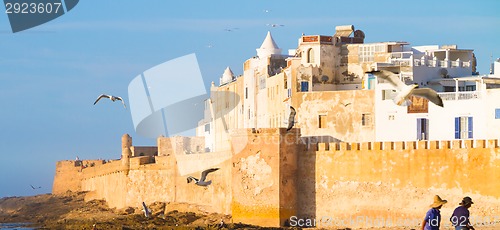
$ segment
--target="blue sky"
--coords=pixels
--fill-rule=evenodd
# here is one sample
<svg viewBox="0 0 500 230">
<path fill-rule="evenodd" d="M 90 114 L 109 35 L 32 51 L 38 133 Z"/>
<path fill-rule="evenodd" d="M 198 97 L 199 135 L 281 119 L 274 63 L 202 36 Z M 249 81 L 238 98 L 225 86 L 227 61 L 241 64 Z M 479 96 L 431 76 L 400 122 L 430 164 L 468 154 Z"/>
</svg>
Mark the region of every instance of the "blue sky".
<svg viewBox="0 0 500 230">
<path fill-rule="evenodd" d="M 169 60 L 192 53 L 196 53 L 206 87 L 213 81 L 218 82 L 226 66 L 230 66 L 236 75 L 242 74 L 243 61 L 255 55 L 269 29 L 275 40 L 284 51 L 296 48 L 298 39 L 302 33 L 332 35 L 336 26 L 351 24 L 366 33 L 365 42 L 406 41 L 414 45 L 434 45 L 457 44 L 459 48 L 474 49 L 478 62 L 478 69 L 481 74 L 488 74 L 490 57 L 500 58 L 500 48 L 498 41 L 500 30 L 500 1 L 493 0 L 477 1 L 305 1 L 139 1 L 83 0 L 70 12 L 43 25 L 15 34 L 11 32 L 7 15 L 3 11 L 0 19 L 0 197 L 50 193 L 57 160 L 90 159 L 116 159 L 120 157 L 120 138 L 125 133 L 131 134 L 135 145 L 155 145 L 155 140 L 140 137 L 134 133 L 130 110 L 124 110 L 120 103 L 106 102 L 93 106 L 94 99 L 102 93 L 123 96 L 127 101 L 127 87 L 131 80 L 143 71 Z M 265 24 L 283 24 L 283 27 L 271 28 Z M 32 191 L 30 184 L 43 187 Z M 224 30 L 238 27 L 230 33 Z"/>
</svg>

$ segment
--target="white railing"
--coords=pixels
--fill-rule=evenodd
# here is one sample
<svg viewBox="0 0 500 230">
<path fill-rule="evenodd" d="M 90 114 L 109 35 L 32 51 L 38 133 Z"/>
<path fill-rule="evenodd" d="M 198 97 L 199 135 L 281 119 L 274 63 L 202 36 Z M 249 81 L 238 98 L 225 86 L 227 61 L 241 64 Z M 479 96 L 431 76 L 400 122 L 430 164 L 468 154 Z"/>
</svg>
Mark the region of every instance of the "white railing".
<svg viewBox="0 0 500 230">
<path fill-rule="evenodd" d="M 418 66 L 437 67 L 448 67 L 448 65 L 446 61 L 436 60 L 430 60 L 414 59 L 413 64 L 414 66 Z M 471 66 L 471 62 L 470 61 L 466 62 L 458 61 L 450 61 L 450 67 L 457 68 L 461 67 L 464 68 L 468 68 Z"/>
<path fill-rule="evenodd" d="M 410 52 L 392 52 L 391 54 L 391 58 L 402 59 L 409 59 L 412 55 L 414 53 Z"/>
<path fill-rule="evenodd" d="M 462 62 L 458 61 L 451 61 L 451 67 L 460 67 L 460 63 Z"/>
<path fill-rule="evenodd" d="M 411 60 L 409 59 L 391 59 L 391 63 L 398 66 L 410 66 L 411 62 Z"/>
<path fill-rule="evenodd" d="M 452 92 L 438 93 L 442 100 L 462 100 L 479 99 L 481 94 L 477 91 L 472 91 L 468 92 Z"/>
</svg>

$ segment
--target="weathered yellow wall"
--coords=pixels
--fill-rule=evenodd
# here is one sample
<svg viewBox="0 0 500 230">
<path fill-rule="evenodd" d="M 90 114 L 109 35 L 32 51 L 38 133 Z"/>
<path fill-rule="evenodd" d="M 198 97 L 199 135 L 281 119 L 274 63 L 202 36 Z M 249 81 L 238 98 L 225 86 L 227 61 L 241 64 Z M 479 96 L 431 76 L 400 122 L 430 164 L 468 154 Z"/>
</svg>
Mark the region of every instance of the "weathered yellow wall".
<svg viewBox="0 0 500 230">
<path fill-rule="evenodd" d="M 234 182 L 232 185 L 233 197 L 232 204 L 232 211 L 233 221 L 268 226 L 279 226 L 279 153 L 279 145 L 270 143 L 279 143 L 280 139 L 279 134 L 266 130 L 259 130 L 253 133 L 249 130 L 243 130 L 233 136 L 236 142 L 240 139 L 250 138 L 247 142 L 247 144 L 241 152 L 233 157 L 232 177 Z"/>
<path fill-rule="evenodd" d="M 52 193 L 55 194 L 61 194 L 67 191 L 82 191 L 81 182 L 85 175 L 82 173 L 84 166 L 87 169 L 99 166 L 105 162 L 102 160 L 80 160 L 79 162 L 72 160 L 66 160 L 64 161 L 60 161 L 56 163 L 56 170 L 53 184 Z"/>
<path fill-rule="evenodd" d="M 327 217 L 335 219 L 334 223 L 339 223 L 343 220 L 350 224 L 343 227 L 370 227 L 377 224 L 366 220 L 373 220 L 377 218 L 396 220 L 412 219 L 413 227 L 421 221 L 432 202 L 433 196 L 437 194 L 450 203 L 443 206 L 441 214 L 446 221 L 464 196 L 471 196 L 476 204 L 469 210 L 477 219 L 498 216 L 500 203 L 500 150 L 496 141 L 477 141 L 465 140 L 446 142 L 409 142 L 405 144 L 400 142 L 349 144 L 345 143 L 333 144 L 319 143 L 319 151 L 313 151 L 307 154 L 301 154 L 299 158 L 300 177 L 299 184 L 299 215 L 303 218 L 314 218 L 318 221 Z M 327 227 L 329 222 L 325 221 L 322 226 Z M 360 221 L 348 222 L 361 218 Z"/>
<path fill-rule="evenodd" d="M 126 159 L 83 169 L 81 183 L 81 191 L 90 191 L 85 199 L 105 199 L 111 207 L 121 208 L 130 207 L 141 207 L 143 201 L 148 204 L 155 202 L 182 203 L 197 204 L 197 211 L 214 212 L 230 214 L 231 208 L 231 154 L 220 153 L 176 154 L 166 151 L 172 151 L 171 145 L 179 139 L 159 138 L 158 141 L 160 156 L 151 157 L 147 156 Z M 212 180 L 212 184 L 207 187 L 198 186 L 193 183 L 187 184 L 187 176 L 191 175 L 200 178 L 201 171 L 205 170 L 204 166 L 199 164 L 200 160 L 206 163 L 210 161 L 214 167 L 221 169 L 208 175 L 207 180 Z M 226 160 L 220 160 L 224 155 L 228 156 Z M 179 166 L 188 169 L 179 171 Z M 54 181 L 60 181 L 57 177 Z"/>
<path fill-rule="evenodd" d="M 147 204 L 158 201 L 169 203 L 168 208 L 180 204 L 188 204 L 191 211 L 216 212 L 232 215 L 234 221 L 266 226 L 282 226 L 293 217 L 314 219 L 319 227 L 346 227 L 353 228 L 379 226 L 372 220 L 394 221 L 389 224 L 417 227 L 436 193 L 450 202 L 442 208 L 442 215 L 448 218 L 463 196 L 471 196 L 475 203 L 470 210 L 476 218 L 493 218 L 500 213 L 500 149 L 498 140 L 472 140 L 404 142 L 326 143 L 303 143 L 299 129 L 286 130 L 282 129 L 246 129 L 234 131 L 231 143 L 243 143 L 236 154 L 225 152 L 194 154 L 173 154 L 169 138 L 159 138 L 158 143 L 160 156 L 150 157 L 134 157 L 82 169 L 74 166 L 74 161 L 57 162 L 53 192 L 57 194 L 68 190 L 89 191 L 87 199 L 106 199 L 111 207 L 123 208 L 129 206 L 139 207 L 143 201 Z M 198 177 L 205 168 L 198 162 L 207 162 L 221 169 L 208 175 L 213 184 L 205 188 L 187 183 L 186 178 L 189 174 Z"/>
<path fill-rule="evenodd" d="M 296 148 L 297 140 L 300 135 L 299 130 L 295 129 L 288 132 L 283 128 L 279 129 L 258 129 L 253 132 L 250 130 L 241 130 L 233 135 L 236 142 L 241 138 L 245 139 L 250 137 L 246 146 L 241 152 L 233 157 L 233 167 L 232 176 L 233 180 L 232 189 L 232 216 L 234 222 L 240 222 L 265 226 L 272 226 L 276 227 L 283 226 L 285 221 L 292 215 L 296 215 L 296 206 L 297 150 Z"/>
<path fill-rule="evenodd" d="M 81 182 L 82 178 L 81 173 L 81 166 L 75 166 L 75 161 L 58 161 L 56 164 L 56 170 L 53 184 L 52 193 L 55 194 L 61 194 L 67 191 L 81 191 Z"/>
</svg>

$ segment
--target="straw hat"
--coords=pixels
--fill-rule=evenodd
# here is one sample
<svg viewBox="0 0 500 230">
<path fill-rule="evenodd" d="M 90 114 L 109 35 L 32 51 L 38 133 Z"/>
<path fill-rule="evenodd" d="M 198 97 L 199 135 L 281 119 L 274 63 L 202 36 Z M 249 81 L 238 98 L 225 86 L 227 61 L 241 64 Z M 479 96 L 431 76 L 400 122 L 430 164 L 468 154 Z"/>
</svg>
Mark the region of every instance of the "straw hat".
<svg viewBox="0 0 500 230">
<path fill-rule="evenodd" d="M 463 206 L 470 204 L 475 204 L 471 201 L 473 200 L 469 197 L 465 197 L 463 198 L 461 203 L 458 204 L 461 205 L 465 205 Z"/>
<path fill-rule="evenodd" d="M 448 200 L 443 200 L 437 195 L 435 195 L 433 204 L 429 205 L 431 206 L 429 207 L 436 208 L 448 202 L 446 201 Z"/>
</svg>

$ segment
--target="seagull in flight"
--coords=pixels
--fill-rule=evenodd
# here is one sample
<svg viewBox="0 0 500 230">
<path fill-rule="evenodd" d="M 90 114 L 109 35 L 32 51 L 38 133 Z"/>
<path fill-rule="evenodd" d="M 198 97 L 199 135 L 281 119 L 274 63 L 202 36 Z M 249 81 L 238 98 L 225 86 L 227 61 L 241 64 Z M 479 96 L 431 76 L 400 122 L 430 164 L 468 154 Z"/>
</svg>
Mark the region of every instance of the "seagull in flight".
<svg viewBox="0 0 500 230">
<path fill-rule="evenodd" d="M 279 24 L 267 24 L 267 26 L 276 27 L 282 27 L 285 25 Z"/>
<path fill-rule="evenodd" d="M 293 128 L 295 121 L 294 121 L 295 119 L 296 111 L 291 105 L 290 107 L 290 113 L 288 121 L 288 124 L 287 131 L 291 130 Z"/>
<path fill-rule="evenodd" d="M 95 103 L 94 101 L 94 105 L 102 98 L 108 98 L 112 101 L 115 102 L 113 101 L 119 100 L 121 101 L 125 109 L 126 107 L 126 106 L 123 99 L 120 97 L 110 95 L 102 94 L 96 99 Z"/>
<path fill-rule="evenodd" d="M 194 180 L 196 185 L 203 186 L 207 186 L 211 184 L 211 180 L 207 181 L 205 181 L 208 174 L 215 171 L 219 170 L 219 168 L 212 168 L 205 170 L 201 173 L 201 177 L 202 178 L 198 179 L 192 176 L 187 177 L 187 183 L 189 183 Z"/>
<path fill-rule="evenodd" d="M 33 190 L 38 189 L 42 188 L 40 187 L 42 186 L 34 187 L 34 186 L 30 184 L 30 185 Z"/>
<path fill-rule="evenodd" d="M 441 97 L 437 93 L 437 92 L 430 88 L 418 88 L 417 84 L 410 85 L 406 85 L 406 84 L 402 82 L 398 75 L 392 72 L 385 70 L 380 70 L 378 71 L 371 71 L 365 73 L 370 73 L 380 78 L 388 81 L 392 85 L 396 88 L 397 94 L 393 100 L 398 105 L 402 106 L 406 106 L 411 105 L 410 96 L 422 97 L 427 99 L 438 106 L 443 107 L 443 102 Z"/>
</svg>

